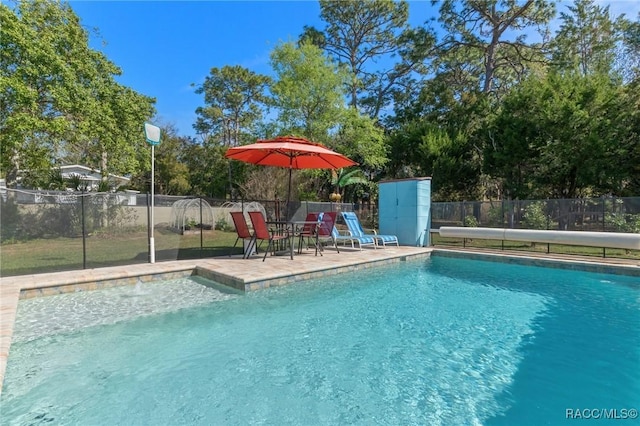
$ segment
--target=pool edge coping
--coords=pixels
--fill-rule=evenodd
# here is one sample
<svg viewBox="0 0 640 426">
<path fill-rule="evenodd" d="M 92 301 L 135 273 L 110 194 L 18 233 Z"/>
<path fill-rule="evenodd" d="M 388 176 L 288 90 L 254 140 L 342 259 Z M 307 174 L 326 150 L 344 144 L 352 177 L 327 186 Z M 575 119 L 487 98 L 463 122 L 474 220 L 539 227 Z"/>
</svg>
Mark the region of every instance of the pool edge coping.
<svg viewBox="0 0 640 426">
<path fill-rule="evenodd" d="M 537 254 L 533 256 L 528 253 L 500 253 L 459 249 L 454 249 L 434 248 L 432 255 L 445 257 L 481 260 L 512 264 L 516 264 L 528 266 L 535 266 L 605 274 L 614 274 L 640 277 L 640 263 L 636 264 L 618 264 L 603 262 L 602 259 L 573 259 L 552 257 L 552 255 L 546 256 Z"/>
</svg>

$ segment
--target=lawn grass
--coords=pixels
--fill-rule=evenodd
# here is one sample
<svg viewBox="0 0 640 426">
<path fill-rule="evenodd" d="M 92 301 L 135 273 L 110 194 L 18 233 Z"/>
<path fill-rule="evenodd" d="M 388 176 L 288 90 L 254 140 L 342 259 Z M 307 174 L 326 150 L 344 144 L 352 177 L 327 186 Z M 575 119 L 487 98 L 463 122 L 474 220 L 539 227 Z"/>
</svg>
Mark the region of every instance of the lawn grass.
<svg viewBox="0 0 640 426">
<path fill-rule="evenodd" d="M 83 238 L 61 238 L 37 239 L 27 241 L 0 245 L 0 276 L 10 276 L 70 270 L 83 269 Z M 202 247 L 200 233 L 181 235 L 165 229 L 157 229 L 154 233 L 156 261 L 205 258 L 228 254 L 236 239 L 236 233 L 213 230 L 202 232 Z M 93 268 L 132 264 L 147 263 L 149 239 L 146 230 L 110 235 L 91 236 L 86 238 L 86 268 Z M 239 243 L 234 253 L 241 253 L 243 246 Z"/>
</svg>

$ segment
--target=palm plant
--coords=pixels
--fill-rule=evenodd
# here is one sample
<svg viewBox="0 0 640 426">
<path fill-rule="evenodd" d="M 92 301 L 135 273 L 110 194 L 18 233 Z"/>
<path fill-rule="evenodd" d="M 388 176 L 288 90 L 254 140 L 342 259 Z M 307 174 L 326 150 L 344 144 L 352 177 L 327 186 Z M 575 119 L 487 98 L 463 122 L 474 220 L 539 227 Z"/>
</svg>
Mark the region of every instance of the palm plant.
<svg viewBox="0 0 640 426">
<path fill-rule="evenodd" d="M 62 175 L 62 172 L 60 168 L 53 168 L 49 173 L 48 185 L 48 189 L 55 190 L 65 190 L 65 181 Z"/>
<path fill-rule="evenodd" d="M 362 170 L 358 169 L 347 170 L 347 169 L 342 168 L 337 171 L 332 169 L 331 185 L 335 186 L 334 194 L 338 194 L 338 197 L 334 197 L 338 202 L 344 196 L 343 191 L 345 187 L 351 185 L 360 183 L 361 184 L 367 184 L 368 181 Z"/>
</svg>

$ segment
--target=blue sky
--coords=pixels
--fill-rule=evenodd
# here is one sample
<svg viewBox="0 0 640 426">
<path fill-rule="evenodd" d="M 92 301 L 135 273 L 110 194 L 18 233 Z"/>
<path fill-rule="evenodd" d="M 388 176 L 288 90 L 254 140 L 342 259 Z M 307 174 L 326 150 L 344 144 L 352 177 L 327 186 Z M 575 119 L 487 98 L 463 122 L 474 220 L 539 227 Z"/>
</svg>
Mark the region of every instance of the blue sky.
<svg viewBox="0 0 640 426">
<path fill-rule="evenodd" d="M 99 35 L 91 37 L 91 46 L 104 52 L 108 58 L 122 69 L 121 83 L 145 95 L 157 98 L 156 108 L 161 122 L 175 124 L 180 135 L 195 136 L 192 126 L 196 119 L 195 109 L 203 104 L 202 95 L 196 95 L 191 84 L 201 85 L 212 67 L 222 67 L 226 65 L 240 65 L 260 74 L 270 74 L 269 53 L 280 41 L 296 40 L 306 24 L 323 29 L 324 24 L 319 17 L 320 10 L 318 1 L 71 1 L 70 4 L 86 28 L 98 30 Z M 409 1 L 411 25 L 417 25 L 437 14 L 437 9 L 432 8 L 430 1 Z M 607 2 L 613 15 L 625 13 L 634 20 L 640 10 L 640 0 L 615 0 Z"/>
</svg>

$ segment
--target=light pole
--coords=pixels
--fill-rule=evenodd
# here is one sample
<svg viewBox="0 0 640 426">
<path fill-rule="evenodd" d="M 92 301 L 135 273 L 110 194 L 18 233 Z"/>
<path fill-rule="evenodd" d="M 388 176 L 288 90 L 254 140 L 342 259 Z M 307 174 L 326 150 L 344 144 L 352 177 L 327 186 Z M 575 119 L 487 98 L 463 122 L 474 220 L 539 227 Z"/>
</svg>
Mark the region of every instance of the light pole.
<svg viewBox="0 0 640 426">
<path fill-rule="evenodd" d="M 160 128 L 149 123 L 144 123 L 144 128 L 146 140 L 151 146 L 151 197 L 150 234 L 149 241 L 150 259 L 150 263 L 155 263 L 154 220 L 154 153 L 155 155 L 154 149 L 156 145 L 159 145 L 160 141 L 161 132 Z"/>
</svg>

